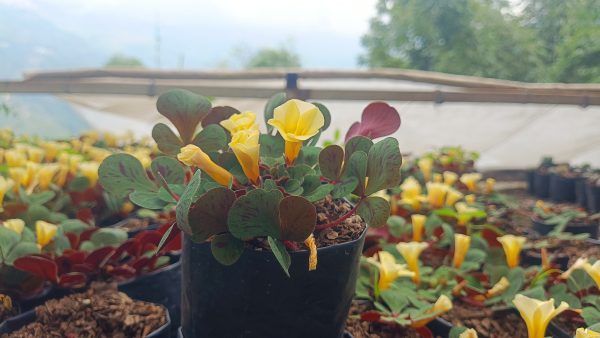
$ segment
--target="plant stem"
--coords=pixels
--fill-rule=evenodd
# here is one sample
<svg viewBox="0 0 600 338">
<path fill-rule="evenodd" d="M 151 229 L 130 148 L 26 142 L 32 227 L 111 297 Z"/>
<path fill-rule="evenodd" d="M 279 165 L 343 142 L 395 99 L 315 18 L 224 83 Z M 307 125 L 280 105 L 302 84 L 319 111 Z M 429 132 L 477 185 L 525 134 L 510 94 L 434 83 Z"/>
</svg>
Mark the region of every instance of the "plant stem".
<svg viewBox="0 0 600 338">
<path fill-rule="evenodd" d="M 173 192 L 168 185 L 164 177 L 160 171 L 157 171 L 159 178 L 164 189 L 178 202 L 180 199 L 180 197 Z"/>
<path fill-rule="evenodd" d="M 358 207 L 362 201 L 362 197 L 356 204 L 349 212 L 332 222 L 327 223 L 325 224 L 317 225 L 314 230 L 319 230 L 319 231 L 333 227 L 341 223 L 355 213 Z"/>
</svg>

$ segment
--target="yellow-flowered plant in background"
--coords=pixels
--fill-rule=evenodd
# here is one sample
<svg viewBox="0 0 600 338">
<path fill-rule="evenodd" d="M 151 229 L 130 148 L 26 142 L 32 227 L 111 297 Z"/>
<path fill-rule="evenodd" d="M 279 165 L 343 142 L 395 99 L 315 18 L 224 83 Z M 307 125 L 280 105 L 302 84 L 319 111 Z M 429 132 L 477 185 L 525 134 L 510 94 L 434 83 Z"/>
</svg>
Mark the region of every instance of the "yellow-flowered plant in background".
<svg viewBox="0 0 600 338">
<path fill-rule="evenodd" d="M 485 191 L 484 189 L 485 194 L 491 194 L 494 192 L 494 188 L 496 183 L 496 180 L 493 178 L 487 178 L 485 182 Z"/>
<path fill-rule="evenodd" d="M 424 233 L 424 227 L 426 220 L 426 215 L 414 214 L 411 217 L 413 236 L 413 241 L 419 242 L 422 241 L 423 231 Z"/>
<path fill-rule="evenodd" d="M 471 241 L 471 237 L 466 235 L 460 234 L 454 234 L 455 243 L 454 247 L 453 266 L 456 268 L 460 268 L 462 265 L 469 249 Z"/>
<path fill-rule="evenodd" d="M 449 186 L 453 186 L 456 182 L 458 179 L 458 174 L 457 174 L 454 172 L 448 171 L 444 171 L 443 174 L 443 178 L 444 184 L 448 185 Z"/>
<path fill-rule="evenodd" d="M 529 338 L 542 338 L 546 337 L 546 330 L 551 320 L 570 307 L 566 302 L 561 302 L 558 308 L 555 308 L 554 299 L 543 301 L 527 297 L 518 293 L 513 301 L 513 302 L 527 326 Z"/>
<path fill-rule="evenodd" d="M 285 141 L 285 156 L 287 164 L 293 164 L 299 153 L 302 147 L 303 142 L 316 135 L 324 124 L 324 116 L 316 105 L 296 99 L 291 99 L 274 109 L 274 117 L 268 120 L 268 124 L 276 128 L 279 133 Z"/>
<path fill-rule="evenodd" d="M 476 200 L 476 195 L 472 194 L 469 194 L 464 197 L 465 200 L 468 205 L 472 205 L 475 204 Z"/>
<path fill-rule="evenodd" d="M 228 186 L 232 182 L 233 176 L 229 172 L 212 161 L 209 156 L 198 147 L 198 146 L 190 144 L 182 148 L 177 156 L 178 159 L 187 166 L 196 166 L 208 174 L 216 182 L 224 186 Z"/>
<path fill-rule="evenodd" d="M 452 188 L 449 188 L 447 192 L 446 200 L 445 204 L 450 207 L 454 206 L 454 204 L 458 201 L 463 198 L 463 194 L 457 190 Z"/>
<path fill-rule="evenodd" d="M 600 289 L 600 260 L 597 260 L 593 265 L 589 263 L 587 263 L 583 264 L 583 268 L 590 276 L 594 281 L 599 289 Z"/>
<path fill-rule="evenodd" d="M 411 326 L 413 328 L 418 328 L 423 327 L 433 320 L 438 316 L 451 310 L 453 307 L 452 301 L 445 295 L 441 295 L 436 301 L 432 307 L 426 311 L 426 314 L 431 314 L 431 316 L 424 318 L 412 323 Z"/>
<path fill-rule="evenodd" d="M 3 209 L 3 205 L 5 196 L 8 191 L 11 187 L 12 183 L 12 181 L 10 181 L 4 177 L 0 175 L 0 211 L 4 210 Z"/>
<path fill-rule="evenodd" d="M 429 182 L 426 184 L 427 190 L 427 200 L 431 208 L 441 208 L 444 206 L 446 193 L 448 189 L 446 185 L 442 183 Z"/>
<path fill-rule="evenodd" d="M 471 328 L 466 330 L 459 335 L 459 338 L 478 338 L 478 336 L 477 332 L 473 329 L 472 330 Z"/>
<path fill-rule="evenodd" d="M 497 239 L 501 244 L 504 250 L 508 267 L 512 269 L 519 266 L 520 258 L 520 253 L 525 242 L 526 242 L 526 238 L 521 236 L 516 236 L 508 234 L 497 238 Z"/>
<path fill-rule="evenodd" d="M 461 174 L 460 180 L 468 189 L 471 192 L 476 192 L 477 190 L 477 185 L 480 180 L 481 180 L 482 176 L 480 173 L 466 173 L 462 175 Z"/>
<path fill-rule="evenodd" d="M 433 182 L 437 183 L 441 183 L 443 182 L 443 178 L 442 174 L 438 173 L 434 173 L 433 176 Z"/>
<path fill-rule="evenodd" d="M 387 290 L 398 277 L 414 277 L 414 272 L 406 269 L 406 265 L 397 263 L 394 257 L 391 253 L 384 251 L 380 251 L 373 257 L 367 258 L 367 261 L 377 267 L 379 275 L 378 282 L 378 287 L 379 291 Z"/>
<path fill-rule="evenodd" d="M 35 224 L 36 234 L 36 238 L 38 246 L 42 248 L 50 243 L 54 238 L 58 229 L 58 226 L 41 220 L 37 220 Z"/>
<path fill-rule="evenodd" d="M 579 328 L 576 330 L 576 334 L 575 338 L 600 338 L 600 332 L 596 332 L 590 329 L 584 328 Z"/>
<path fill-rule="evenodd" d="M 400 203 L 406 204 L 411 206 L 413 210 L 418 211 L 420 210 L 421 203 L 423 200 L 422 192 L 422 188 L 419 182 L 415 178 L 411 176 L 406 179 L 401 185 L 401 196 Z"/>
<path fill-rule="evenodd" d="M 397 244 L 396 247 L 406 262 L 409 270 L 414 272 L 413 281 L 415 284 L 419 284 L 420 282 L 419 257 L 423 251 L 428 247 L 428 244 L 423 242 L 417 242 L 413 241 L 411 242 L 402 242 Z"/>
<path fill-rule="evenodd" d="M 88 179 L 88 181 L 92 187 L 95 186 L 98 180 L 98 173 L 99 163 L 95 162 L 83 162 L 79 164 L 79 171 L 82 175 Z"/>
<path fill-rule="evenodd" d="M 7 228 L 12 230 L 18 234 L 21 235 L 23 231 L 25 226 L 25 222 L 21 219 L 9 219 L 2 222 L 2 225 Z"/>
<path fill-rule="evenodd" d="M 433 162 L 434 161 L 430 158 L 422 158 L 418 160 L 417 164 L 420 170 L 423 175 L 425 182 L 430 181 L 432 176 Z"/>
<path fill-rule="evenodd" d="M 38 186 L 41 190 L 47 190 L 50 186 L 54 177 L 60 168 L 58 164 L 42 164 L 39 169 L 37 174 Z"/>
</svg>

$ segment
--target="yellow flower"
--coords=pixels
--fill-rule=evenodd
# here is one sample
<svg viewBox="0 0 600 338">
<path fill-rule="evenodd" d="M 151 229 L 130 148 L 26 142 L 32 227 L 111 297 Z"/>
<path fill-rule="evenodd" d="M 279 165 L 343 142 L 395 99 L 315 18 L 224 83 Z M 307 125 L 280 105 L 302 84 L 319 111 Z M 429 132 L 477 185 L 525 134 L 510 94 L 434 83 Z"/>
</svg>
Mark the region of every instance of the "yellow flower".
<svg viewBox="0 0 600 338">
<path fill-rule="evenodd" d="M 233 115 L 226 120 L 220 122 L 220 126 L 221 125 L 233 135 L 240 131 L 260 130 L 256 122 L 256 115 L 252 112 L 248 111 L 241 113 Z"/>
<path fill-rule="evenodd" d="M 12 230 L 18 234 L 21 235 L 25 226 L 25 222 L 21 219 L 8 219 L 2 223 L 4 227 L 5 227 Z"/>
<path fill-rule="evenodd" d="M 21 186 L 26 175 L 26 172 L 24 168 L 15 167 L 11 167 L 10 169 L 9 167 L 9 175 L 11 178 L 14 184 L 13 185 L 13 192 L 18 193 Z"/>
<path fill-rule="evenodd" d="M 473 192 L 477 191 L 477 184 L 480 179 L 481 179 L 482 175 L 479 173 L 465 173 L 460 177 L 460 181 L 467 186 L 467 187 L 469 191 Z"/>
<path fill-rule="evenodd" d="M 198 147 L 192 144 L 189 144 L 181 149 L 177 157 L 181 162 L 188 166 L 196 166 L 205 172 L 214 180 L 218 183 L 224 186 L 229 186 L 230 182 L 232 181 L 233 177 L 229 172 L 212 161 L 209 156 Z"/>
<path fill-rule="evenodd" d="M 46 142 L 40 144 L 40 145 L 45 151 L 45 160 L 48 162 L 53 162 L 56 157 L 60 148 L 58 143 L 52 141 L 48 141 Z"/>
<path fill-rule="evenodd" d="M 417 285 L 420 281 L 419 266 L 419 257 L 423 250 L 427 248 L 429 244 L 422 242 L 417 242 L 414 241 L 406 243 L 398 243 L 396 247 L 403 257 L 407 264 L 409 270 L 415 273 L 413 280 Z"/>
<path fill-rule="evenodd" d="M 458 175 L 454 172 L 449 171 L 445 171 L 443 174 L 444 182 L 445 185 L 452 186 L 457 181 L 458 177 Z"/>
<path fill-rule="evenodd" d="M 96 162 L 84 162 L 79 164 L 79 171 L 83 176 L 87 178 L 90 184 L 90 188 L 95 186 L 98 179 L 98 172 L 99 164 Z"/>
<path fill-rule="evenodd" d="M 103 135 L 103 139 L 105 143 L 108 147 L 116 147 L 118 144 L 118 139 L 115 134 L 114 134 L 110 132 L 104 132 Z"/>
<path fill-rule="evenodd" d="M 232 139 L 229 144 L 240 164 L 247 178 L 255 185 L 259 184 L 259 148 L 260 150 L 259 141 L 259 132 L 256 130 L 241 130 L 232 135 Z"/>
<path fill-rule="evenodd" d="M 590 275 L 597 285 L 598 288 L 600 288 L 600 260 L 597 260 L 593 265 L 589 263 L 585 263 L 583 266 L 584 270 Z"/>
<path fill-rule="evenodd" d="M 81 156 L 79 155 L 72 155 L 70 156 L 69 157 L 68 163 L 69 167 L 69 173 L 72 175 L 76 175 L 77 172 L 79 167 L 79 163 L 81 162 Z"/>
<path fill-rule="evenodd" d="M 20 167 L 25 165 L 27 159 L 25 155 L 21 152 L 13 149 L 9 149 L 4 152 L 4 155 L 6 163 L 9 167 Z"/>
<path fill-rule="evenodd" d="M 420 208 L 422 198 L 421 193 L 421 185 L 414 177 L 410 176 L 403 182 L 401 186 L 400 186 L 402 190 L 400 203 L 411 205 L 412 209 L 418 211 Z"/>
<path fill-rule="evenodd" d="M 278 107 L 274 109 L 274 117 L 268 121 L 268 124 L 276 128 L 285 141 L 285 156 L 288 164 L 292 164 L 298 156 L 303 142 L 316 135 L 324 124 L 324 116 L 317 106 L 310 103 L 295 99 L 291 99 Z"/>
<path fill-rule="evenodd" d="M 581 269 L 585 266 L 584 265 L 588 264 L 588 259 L 584 257 L 579 257 L 571 267 L 569 267 L 567 271 L 564 272 L 559 276 L 563 279 L 568 279 L 574 270 Z"/>
<path fill-rule="evenodd" d="M 506 277 L 502 277 L 493 287 L 486 292 L 486 297 L 489 298 L 493 297 L 504 292 L 510 286 L 510 282 L 509 281 Z"/>
<path fill-rule="evenodd" d="M 388 289 L 397 278 L 402 277 L 413 277 L 414 273 L 406 269 L 406 265 L 402 264 L 397 264 L 395 258 L 391 253 L 385 251 L 381 251 L 376 254 L 376 257 L 370 257 L 366 259 L 378 268 L 379 274 L 378 288 L 381 291 Z"/>
<path fill-rule="evenodd" d="M 477 332 L 473 329 L 472 330 L 471 328 L 464 331 L 460 334 L 458 338 L 478 338 L 478 336 Z"/>
<path fill-rule="evenodd" d="M 445 197 L 448 187 L 441 183 L 437 183 L 427 182 L 427 199 L 429 204 L 431 208 L 440 208 L 444 206 Z"/>
<path fill-rule="evenodd" d="M 433 182 L 438 183 L 442 183 L 443 181 L 442 175 L 439 173 L 434 173 L 433 176 Z"/>
<path fill-rule="evenodd" d="M 472 213 L 478 211 L 479 209 L 472 207 L 468 206 L 465 202 L 459 202 L 455 204 L 455 208 L 457 212 L 458 215 L 457 220 L 459 225 L 465 225 L 469 223 L 473 217 Z"/>
<path fill-rule="evenodd" d="M 31 146 L 27 148 L 28 160 L 36 163 L 41 163 L 44 158 L 45 152 L 43 149 Z"/>
<path fill-rule="evenodd" d="M 465 200 L 467 203 L 467 204 L 471 205 L 475 204 L 476 200 L 476 195 L 472 194 L 470 194 L 465 196 Z"/>
<path fill-rule="evenodd" d="M 485 182 L 485 193 L 487 194 L 491 194 L 494 190 L 494 188 L 496 181 L 494 178 L 487 178 Z"/>
<path fill-rule="evenodd" d="M 6 192 L 11 188 L 12 184 L 12 180 L 8 179 L 7 179 L 3 176 L 0 175 L 0 211 L 4 210 L 3 209 L 3 204 Z"/>
<path fill-rule="evenodd" d="M 418 160 L 417 164 L 419 168 L 423 175 L 424 179 L 427 183 L 431 178 L 433 164 L 433 160 L 430 158 L 422 158 Z"/>
<path fill-rule="evenodd" d="M 460 268 L 466 256 L 470 246 L 471 237 L 466 235 L 460 234 L 454 234 L 455 244 L 453 260 L 453 266 L 456 268 Z"/>
<path fill-rule="evenodd" d="M 45 246 L 52 241 L 58 229 L 56 225 L 40 220 L 38 220 L 35 225 L 36 227 L 36 232 L 37 242 L 40 247 L 44 247 Z"/>
<path fill-rule="evenodd" d="M 449 188 L 447 192 L 446 201 L 446 205 L 449 206 L 454 206 L 454 204 L 458 201 L 463 198 L 463 194 L 457 190 L 455 189 Z"/>
<path fill-rule="evenodd" d="M 413 233 L 413 241 L 419 242 L 422 241 L 422 236 L 426 220 L 426 216 L 418 214 L 412 214 L 411 217 Z"/>
<path fill-rule="evenodd" d="M 593 331 L 589 329 L 582 328 L 578 328 L 576 331 L 576 337 L 574 338 L 598 338 L 600 337 L 600 333 L 598 332 Z"/>
<path fill-rule="evenodd" d="M 522 247 L 526 241 L 526 238 L 521 236 L 515 236 L 510 234 L 497 238 L 497 239 L 502 245 L 505 253 L 507 264 L 510 268 L 516 268 L 519 264 L 520 258 L 520 254 Z"/>
<path fill-rule="evenodd" d="M 39 171 L 40 165 L 39 163 L 28 161 L 26 164 L 25 170 L 25 174 L 22 180 L 22 184 L 26 187 L 31 187 L 31 188 L 37 184 L 36 180 L 38 171 Z"/>
<path fill-rule="evenodd" d="M 451 310 L 453 307 L 452 301 L 445 295 L 441 295 L 436 301 L 432 307 L 426 311 L 427 314 L 431 314 L 431 316 L 424 318 L 412 323 L 411 326 L 413 328 L 419 328 L 424 326 L 433 320 L 438 316 Z"/>
<path fill-rule="evenodd" d="M 55 183 L 57 186 L 62 188 L 65 184 L 66 183 L 69 172 L 69 166 L 64 164 L 59 164 L 59 169 L 55 179 Z"/>
<path fill-rule="evenodd" d="M 0 148 L 0 164 L 2 164 L 4 160 L 4 154 L 5 150 L 2 148 Z"/>
<path fill-rule="evenodd" d="M 513 303 L 526 323 L 528 330 L 528 338 L 544 338 L 547 327 L 550 321 L 555 317 L 570 307 L 566 302 L 561 302 L 558 308 L 554 307 L 554 298 L 547 301 L 541 301 L 517 294 L 513 302 Z"/>
<path fill-rule="evenodd" d="M 41 190 L 46 190 L 49 188 L 50 184 L 55 176 L 59 169 L 59 165 L 55 164 L 43 164 L 39 169 L 37 173 L 37 177 L 38 185 Z"/>
</svg>

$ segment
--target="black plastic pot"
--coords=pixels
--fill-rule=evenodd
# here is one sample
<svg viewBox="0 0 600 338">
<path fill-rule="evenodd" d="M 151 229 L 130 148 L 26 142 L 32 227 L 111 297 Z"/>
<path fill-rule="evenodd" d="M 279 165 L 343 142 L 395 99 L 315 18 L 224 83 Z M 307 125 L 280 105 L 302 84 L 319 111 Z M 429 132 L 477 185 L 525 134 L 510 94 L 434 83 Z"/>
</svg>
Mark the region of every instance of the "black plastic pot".
<svg viewBox="0 0 600 338">
<path fill-rule="evenodd" d="M 366 230 L 359 238 L 345 243 L 318 249 L 318 268 L 308 272 L 308 251 L 290 252 L 291 260 L 290 273 L 291 277 L 287 277 L 271 252 L 246 249 L 240 259 L 232 266 L 223 266 L 212 257 L 209 243 L 196 244 L 185 235 L 182 256 L 183 297 L 182 302 L 182 332 L 185 338 L 234 337 L 256 338 L 299 337 L 342 337 L 345 323 L 353 297 Z"/>
<path fill-rule="evenodd" d="M 528 250 L 524 250 L 521 254 L 521 263 L 525 266 L 538 266 L 542 264 L 542 260 L 540 251 Z M 559 266 L 561 270 L 568 270 L 569 256 L 560 256 L 553 258 L 552 263 Z"/>
<path fill-rule="evenodd" d="M 434 337 L 449 337 L 450 331 L 453 327 L 452 323 L 449 322 L 441 318 L 436 318 L 436 319 L 427 324 L 427 326 L 431 331 Z"/>
<path fill-rule="evenodd" d="M 527 190 L 529 194 L 534 195 L 535 193 L 534 182 L 535 170 L 527 170 L 525 173 L 525 178 L 527 185 Z"/>
<path fill-rule="evenodd" d="M 35 310 L 31 310 L 26 312 L 5 321 L 0 324 L 0 335 L 5 334 L 11 333 L 30 323 L 34 322 L 36 318 Z M 171 338 L 171 333 L 170 329 L 171 325 L 171 321 L 167 310 L 166 312 L 167 318 L 167 322 L 162 326 L 156 330 L 146 336 L 146 338 Z"/>
<path fill-rule="evenodd" d="M 54 298 L 53 290 L 53 286 L 47 286 L 39 293 L 35 295 L 26 298 L 18 299 L 15 302 L 18 307 L 20 312 L 26 312 L 44 303 L 48 300 Z"/>
<path fill-rule="evenodd" d="M 575 203 L 580 207 L 588 209 L 587 208 L 587 201 L 586 182 L 587 184 L 586 178 L 582 177 L 577 177 L 575 180 Z"/>
<path fill-rule="evenodd" d="M 535 171 L 533 179 L 534 187 L 534 195 L 539 198 L 548 198 L 549 196 L 550 175 L 547 173 L 540 173 L 539 171 Z"/>
<path fill-rule="evenodd" d="M 175 330 L 180 325 L 181 287 L 181 260 L 152 272 L 141 276 L 130 281 L 119 283 L 118 289 L 134 299 L 164 305 L 168 311 Z"/>
<path fill-rule="evenodd" d="M 552 201 L 557 202 L 575 202 L 575 183 L 576 179 L 572 177 L 565 177 L 555 174 L 551 174 L 549 180 L 549 196 Z"/>
<path fill-rule="evenodd" d="M 563 330 L 552 321 L 551 321 L 548 326 L 547 333 L 550 333 L 553 338 L 572 338 L 572 335 L 570 335 L 566 332 Z"/>
<path fill-rule="evenodd" d="M 586 190 L 587 208 L 588 212 L 593 214 L 599 212 L 600 212 L 600 187 L 595 185 L 596 184 L 588 183 L 586 185 Z"/>
<path fill-rule="evenodd" d="M 590 238 L 598 238 L 598 233 L 599 229 L 598 223 L 585 224 L 581 223 L 575 223 L 571 222 L 565 227 L 564 231 L 573 234 L 579 234 L 588 233 L 590 236 Z M 546 235 L 552 231 L 556 225 L 550 224 L 536 218 L 532 218 L 531 221 L 533 230 L 542 235 Z"/>
</svg>

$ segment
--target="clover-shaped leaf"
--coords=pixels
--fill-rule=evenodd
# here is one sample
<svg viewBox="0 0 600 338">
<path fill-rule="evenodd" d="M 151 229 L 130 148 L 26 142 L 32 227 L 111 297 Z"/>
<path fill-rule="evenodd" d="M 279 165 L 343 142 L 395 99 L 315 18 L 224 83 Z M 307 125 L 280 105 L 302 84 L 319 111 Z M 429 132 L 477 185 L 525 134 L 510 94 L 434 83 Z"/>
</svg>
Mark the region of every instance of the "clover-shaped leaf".
<svg viewBox="0 0 600 338">
<path fill-rule="evenodd" d="M 223 187 L 219 187 L 208 191 L 199 197 L 190 207 L 188 216 L 188 220 L 192 233 L 192 239 L 197 242 L 202 242 L 214 235 L 227 232 L 227 219 L 229 210 L 235 199 L 235 193 L 231 190 Z"/>
<path fill-rule="evenodd" d="M 244 250 L 244 242 L 241 240 L 236 238 L 229 233 L 223 233 L 221 234 L 215 235 L 211 241 L 211 251 L 216 260 L 220 263 L 224 265 L 231 265 L 235 263 L 241 256 Z"/>
<path fill-rule="evenodd" d="M 279 206 L 280 234 L 279 239 L 301 242 L 308 238 L 309 236 L 314 230 L 316 223 L 316 210 L 314 205 L 305 198 L 298 196 L 287 196 L 280 201 Z"/>
<path fill-rule="evenodd" d="M 151 169 L 152 173 L 157 181 L 161 180 L 159 179 L 159 172 L 160 174 L 168 184 L 183 184 L 185 177 L 185 172 L 180 162 L 173 158 L 165 156 L 159 156 L 154 159 L 151 164 Z"/>
<path fill-rule="evenodd" d="M 270 236 L 276 238 L 280 238 L 279 219 L 279 203 L 284 195 L 278 190 L 273 190 L 255 189 L 237 199 L 230 208 L 227 222 L 229 230 L 235 237 L 244 240 L 249 240 L 258 237 Z"/>
<path fill-rule="evenodd" d="M 174 89 L 160 95 L 157 101 L 156 106 L 159 113 L 169 119 L 178 130 L 183 144 L 187 144 L 191 142 L 197 127 L 201 120 L 210 112 L 211 104 L 208 99 L 187 90 L 178 89 Z"/>
<path fill-rule="evenodd" d="M 360 202 L 358 207 L 357 212 L 366 223 L 373 227 L 379 227 L 385 225 L 390 214 L 390 206 L 387 200 L 381 197 L 377 196 L 369 196 Z"/>
<path fill-rule="evenodd" d="M 193 139 L 192 143 L 196 145 L 206 152 L 212 152 L 222 150 L 227 147 L 228 139 L 227 133 L 225 131 L 220 125 L 212 124 L 207 126 L 198 133 Z"/>
<path fill-rule="evenodd" d="M 180 150 L 183 146 L 182 142 L 178 136 L 172 131 L 170 127 L 163 123 L 158 123 L 153 126 L 152 132 L 152 137 L 155 141 L 160 151 L 166 154 L 170 155 L 174 155 L 178 154 Z"/>
<path fill-rule="evenodd" d="M 269 134 L 273 132 L 273 127 L 267 123 L 269 119 L 273 118 L 275 108 L 281 105 L 287 101 L 287 97 L 285 92 L 282 92 L 275 94 L 268 100 L 264 110 L 264 119 L 267 126 L 267 130 Z"/>
<path fill-rule="evenodd" d="M 400 153 L 398 142 L 395 138 L 389 137 L 373 145 L 369 151 L 368 155 L 367 174 L 369 178 L 365 193 L 366 195 L 370 195 L 381 190 L 399 185 L 401 178 L 400 168 L 402 163 L 402 157 Z"/>
<path fill-rule="evenodd" d="M 372 102 L 363 111 L 360 122 L 356 122 L 351 126 L 346 135 L 346 140 L 358 135 L 361 135 L 373 139 L 389 135 L 393 133 L 399 129 L 401 122 L 400 116 L 396 109 L 384 102 Z"/>
<path fill-rule="evenodd" d="M 188 217 L 191 205 L 195 202 L 199 195 L 203 192 L 202 185 L 202 180 L 201 171 L 197 170 L 188 184 L 185 188 L 176 206 L 176 218 L 177 224 L 182 231 L 189 235 L 192 235 L 192 230 L 189 221 L 189 217 Z"/>
<path fill-rule="evenodd" d="M 319 167 L 323 176 L 331 180 L 337 180 L 340 176 L 342 170 L 342 166 L 344 161 L 344 151 L 341 146 L 335 145 L 330 145 L 321 150 L 319 157 Z"/>
<path fill-rule="evenodd" d="M 158 191 L 158 187 L 149 179 L 140 161 L 133 156 L 128 154 L 120 153 L 108 156 L 101 164 L 98 169 L 99 177 L 99 182 L 106 191 L 115 196 L 121 198 L 126 197 L 132 192 L 137 190 L 141 191 L 154 192 Z"/>
<path fill-rule="evenodd" d="M 239 114 L 241 112 L 233 107 L 227 106 L 217 106 L 211 108 L 209 113 L 206 117 L 202 119 L 201 124 L 203 128 L 207 127 L 208 125 L 215 124 L 220 124 L 220 122 L 227 119 L 235 114 Z"/>
</svg>

